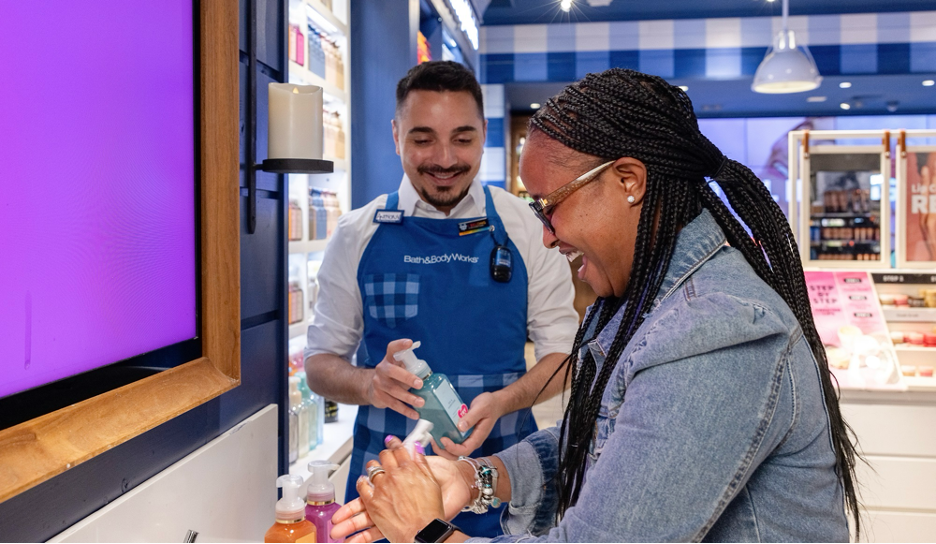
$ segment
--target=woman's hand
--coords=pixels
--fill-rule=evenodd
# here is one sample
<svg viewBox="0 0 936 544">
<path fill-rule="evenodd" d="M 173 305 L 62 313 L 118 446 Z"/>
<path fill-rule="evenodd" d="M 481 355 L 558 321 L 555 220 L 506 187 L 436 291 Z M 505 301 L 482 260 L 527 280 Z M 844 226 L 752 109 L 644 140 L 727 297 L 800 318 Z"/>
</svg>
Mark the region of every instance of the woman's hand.
<svg viewBox="0 0 936 544">
<path fill-rule="evenodd" d="M 491 432 L 498 419 L 504 415 L 503 409 L 504 403 L 498 401 L 495 394 L 488 392 L 484 392 L 475 397 L 468 412 L 462 417 L 457 426 L 462 433 L 473 427 L 472 434 L 461 444 L 456 444 L 446 437 L 441 438 L 444 449 L 433 448 L 437 454 L 452 460 L 456 459 L 460 456 L 468 456 L 480 446 Z"/>
<path fill-rule="evenodd" d="M 436 518 L 453 519 L 472 498 L 470 486 L 473 481 L 473 468 L 466 463 L 450 461 L 436 456 L 425 457 L 418 453 L 413 460 L 398 438 L 388 439 L 388 450 L 381 451 L 379 464 L 386 472 L 374 475 L 372 488 L 366 476 L 358 479 L 357 488 L 361 497 L 342 506 L 333 516 L 332 538 L 342 540 L 355 533 L 347 542 L 371 542 L 385 537 L 392 541 L 412 541 L 416 533 Z M 378 466 L 377 461 L 370 461 L 367 466 Z"/>
</svg>

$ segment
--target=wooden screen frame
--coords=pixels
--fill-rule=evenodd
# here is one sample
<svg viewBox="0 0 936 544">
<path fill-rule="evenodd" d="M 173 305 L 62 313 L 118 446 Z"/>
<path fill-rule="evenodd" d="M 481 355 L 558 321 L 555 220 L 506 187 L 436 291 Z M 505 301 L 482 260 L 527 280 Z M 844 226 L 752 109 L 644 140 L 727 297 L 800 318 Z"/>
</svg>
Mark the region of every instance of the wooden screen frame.
<svg viewBox="0 0 936 544">
<path fill-rule="evenodd" d="M 202 357 L 87 400 L 0 431 L 0 503 L 240 385 L 240 310 L 238 174 L 239 167 L 238 6 L 237 0 L 198 0 L 200 34 L 200 211 L 201 235 Z"/>
</svg>

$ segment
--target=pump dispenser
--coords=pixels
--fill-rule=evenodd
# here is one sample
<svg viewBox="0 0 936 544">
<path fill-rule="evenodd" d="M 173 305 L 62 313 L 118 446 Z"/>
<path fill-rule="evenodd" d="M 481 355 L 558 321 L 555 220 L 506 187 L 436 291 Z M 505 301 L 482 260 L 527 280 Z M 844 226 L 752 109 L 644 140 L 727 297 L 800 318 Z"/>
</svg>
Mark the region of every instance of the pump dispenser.
<svg viewBox="0 0 936 544">
<path fill-rule="evenodd" d="M 411 456 L 418 450 L 421 455 L 425 452 L 424 447 L 431 443 L 431 432 L 434 427 L 432 422 L 421 418 L 417 423 L 415 429 L 403 440 L 403 445 L 409 452 Z"/>
<path fill-rule="evenodd" d="M 447 437 L 459 445 L 472 434 L 470 429 L 464 433 L 458 430 L 457 425 L 460 418 L 469 411 L 445 374 L 433 373 L 426 361 L 417 358 L 413 351 L 422 345 L 417 341 L 408 349 L 398 352 L 393 355 L 396 360 L 403 362 L 408 371 L 420 378 L 423 382 L 423 387 L 419 389 L 411 388 L 411 392 L 424 399 L 425 403 L 422 408 L 415 408 L 421 419 L 429 420 L 433 425 L 430 433 L 439 447 L 443 448 L 441 441 L 442 436 Z"/>
<path fill-rule="evenodd" d="M 334 484 L 328 479 L 330 472 L 338 469 L 339 465 L 323 460 L 317 460 L 309 462 L 308 467 L 310 474 L 306 500 L 305 515 L 306 519 L 315 525 L 317 536 L 317 542 L 324 543 L 340 542 L 340 540 L 333 540 L 330 535 L 332 527 L 331 518 L 341 505 L 335 502 L 335 491 Z"/>
<path fill-rule="evenodd" d="M 283 496 L 276 504 L 276 523 L 265 533 L 264 542 L 269 543 L 295 543 L 316 542 L 316 528 L 313 523 L 305 519 L 305 501 L 299 497 L 299 490 L 303 482 L 302 476 L 294 475 L 283 475 L 276 480 L 277 486 L 283 489 Z"/>
</svg>

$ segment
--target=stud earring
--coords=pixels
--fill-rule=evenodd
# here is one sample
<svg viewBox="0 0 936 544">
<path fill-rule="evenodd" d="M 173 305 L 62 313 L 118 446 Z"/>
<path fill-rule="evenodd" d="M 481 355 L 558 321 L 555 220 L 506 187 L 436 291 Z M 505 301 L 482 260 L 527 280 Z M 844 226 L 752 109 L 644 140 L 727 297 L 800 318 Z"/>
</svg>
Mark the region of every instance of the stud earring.
<svg viewBox="0 0 936 544">
<path fill-rule="evenodd" d="M 634 203 L 636 199 L 635 198 L 632 194 L 627 197 L 627 201 L 632 204 Z"/>
</svg>

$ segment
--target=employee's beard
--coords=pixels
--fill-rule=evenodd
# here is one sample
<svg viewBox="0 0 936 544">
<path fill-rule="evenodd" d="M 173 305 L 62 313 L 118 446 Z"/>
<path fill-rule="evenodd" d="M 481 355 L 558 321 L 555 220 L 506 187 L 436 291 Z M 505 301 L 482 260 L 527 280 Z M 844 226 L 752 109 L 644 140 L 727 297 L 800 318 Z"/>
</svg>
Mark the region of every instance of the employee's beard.
<svg viewBox="0 0 936 544">
<path fill-rule="evenodd" d="M 458 188 L 454 186 L 440 186 L 429 185 L 417 189 L 424 201 L 437 208 L 443 208 L 452 207 L 459 203 L 466 195 L 470 188 L 470 182 L 458 193 L 455 192 Z M 470 171 L 470 165 L 459 164 L 449 168 L 443 168 L 436 166 L 421 166 L 417 169 L 420 174 L 451 174 L 458 175 Z M 434 194 L 429 191 L 430 186 L 435 191 Z"/>
</svg>

